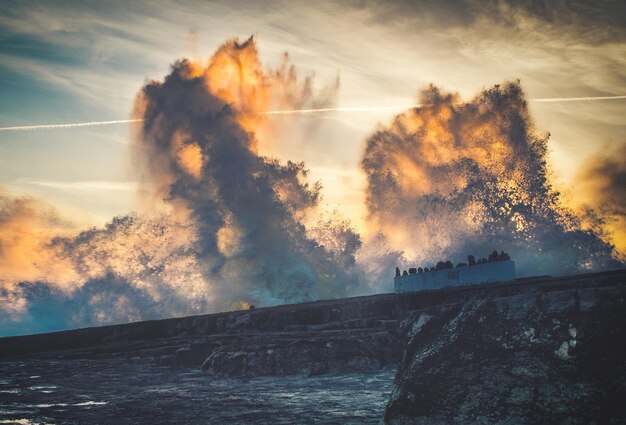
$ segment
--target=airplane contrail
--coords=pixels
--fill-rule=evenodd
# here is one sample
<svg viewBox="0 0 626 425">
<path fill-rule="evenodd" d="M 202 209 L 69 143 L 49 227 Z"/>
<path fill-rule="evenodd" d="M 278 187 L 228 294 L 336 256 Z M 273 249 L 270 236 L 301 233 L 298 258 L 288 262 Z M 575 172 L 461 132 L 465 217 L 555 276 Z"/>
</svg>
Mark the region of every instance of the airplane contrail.
<svg viewBox="0 0 626 425">
<path fill-rule="evenodd" d="M 401 104 L 397 105 L 372 106 L 358 107 L 337 107 L 323 108 L 305 109 L 283 110 L 279 110 L 265 111 L 253 113 L 255 115 L 277 115 L 300 114 L 307 114 L 323 112 L 373 112 L 389 110 L 403 109 L 427 106 L 422 104 Z"/>
<path fill-rule="evenodd" d="M 126 120 L 96 121 L 75 123 L 55 124 L 34 125 L 26 126 L 22 126 L 4 127 L 0 128 L 0 131 L 17 131 L 38 130 L 55 129 L 72 128 L 94 126 L 107 125 L 137 122 L 144 121 L 141 119 L 128 119 Z"/>
<path fill-rule="evenodd" d="M 401 109 L 414 108 L 429 106 L 428 104 L 401 104 L 397 105 L 374 106 L 366 107 L 342 107 L 328 108 L 306 109 L 282 110 L 267 111 L 252 113 L 256 115 L 279 115 L 302 114 L 306 114 L 324 112 L 375 112 L 380 111 Z M 531 102 L 544 103 L 592 101 L 613 100 L 626 99 L 626 95 L 619 95 L 617 96 L 578 97 L 566 98 L 541 98 L 527 99 Z M 459 102 L 460 105 L 466 102 Z"/>
<path fill-rule="evenodd" d="M 428 106 L 424 104 L 399 104 L 395 105 L 366 106 L 348 107 L 336 107 L 286 110 L 274 110 L 251 113 L 255 115 L 285 115 L 310 114 L 328 112 L 375 112 L 391 110 L 398 110 Z M 74 123 L 37 125 L 4 127 L 0 127 L 0 131 L 17 131 L 40 130 L 72 128 L 120 124 L 138 122 L 142 122 L 144 119 L 128 119 L 124 120 L 96 121 Z M 561 98 L 540 98 L 528 99 L 529 102 L 546 103 L 569 102 L 595 101 L 614 100 L 626 99 L 626 95 L 618 95 L 614 96 L 581 97 Z"/>
<path fill-rule="evenodd" d="M 626 99 L 626 95 L 618 95 L 616 96 L 608 96 L 586 97 L 582 97 L 560 98 L 543 98 L 529 99 L 529 101 L 534 102 L 544 103 L 559 102 L 565 102 L 588 101 L 592 101 L 613 100 Z"/>
</svg>

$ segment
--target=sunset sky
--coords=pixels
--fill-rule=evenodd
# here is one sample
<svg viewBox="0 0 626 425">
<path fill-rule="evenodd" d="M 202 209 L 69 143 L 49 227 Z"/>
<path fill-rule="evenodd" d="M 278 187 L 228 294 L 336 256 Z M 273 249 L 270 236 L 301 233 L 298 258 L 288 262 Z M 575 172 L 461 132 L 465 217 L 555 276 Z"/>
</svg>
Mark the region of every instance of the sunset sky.
<svg viewBox="0 0 626 425">
<path fill-rule="evenodd" d="M 153 1 L 0 1 L 0 314 L 0 336 L 209 312 L 390 291 L 395 266 L 431 265 L 440 260 L 463 261 L 468 254 L 487 255 L 494 249 L 507 250 L 516 262 L 518 276 L 569 274 L 625 267 L 626 249 L 626 4 L 622 1 L 320 1 Z M 54 127 L 82 123 L 99 125 Z"/>
<path fill-rule="evenodd" d="M 335 104 L 340 107 L 401 105 L 415 103 L 417 90 L 431 83 L 469 99 L 482 88 L 519 78 L 529 98 L 559 98 L 624 95 L 626 91 L 625 9 L 622 2 L 510 2 L 396 2 L 357 1 L 345 2 L 254 2 L 250 1 L 184 2 L 17 2 L 7 1 L 0 3 L 0 127 L 125 119 L 130 117 L 134 97 L 146 80 L 163 78 L 175 60 L 185 57 L 206 61 L 226 39 L 255 37 L 263 64 L 270 68 L 278 65 L 287 51 L 300 76 L 313 76 L 317 87 L 341 80 Z M 136 182 L 127 152 L 131 137 L 127 124 L 83 128 L 0 133 L 0 185 L 14 194 L 27 194 L 43 198 L 84 224 L 102 224 L 113 216 L 135 209 Z M 320 179 L 324 187 L 324 202 L 358 223 L 362 223 L 364 177 L 358 168 L 365 140 L 378 123 L 386 123 L 403 108 L 365 112 L 338 112 L 298 118 L 316 128 L 296 150 L 284 143 L 276 153 L 282 158 L 305 162 L 313 179 Z M 564 190 L 576 185 L 575 177 L 582 163 L 591 155 L 624 142 L 626 138 L 626 100 L 531 103 L 530 107 L 539 132 L 550 132 L 550 164 Z"/>
</svg>

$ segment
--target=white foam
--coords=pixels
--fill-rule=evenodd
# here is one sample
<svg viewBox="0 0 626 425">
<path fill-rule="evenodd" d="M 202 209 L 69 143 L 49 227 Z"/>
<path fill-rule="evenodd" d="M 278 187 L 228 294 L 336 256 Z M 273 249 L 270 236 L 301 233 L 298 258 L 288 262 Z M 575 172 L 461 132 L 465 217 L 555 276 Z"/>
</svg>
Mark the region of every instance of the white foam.
<svg viewBox="0 0 626 425">
<path fill-rule="evenodd" d="M 106 405 L 110 403 L 106 402 L 88 401 L 86 402 L 84 402 L 73 404 L 73 406 L 89 406 L 102 405 Z"/>
<path fill-rule="evenodd" d="M 49 390 L 59 388 L 55 385 L 40 385 L 38 386 L 32 386 L 28 388 L 28 389 L 32 391 L 41 390 Z"/>
</svg>

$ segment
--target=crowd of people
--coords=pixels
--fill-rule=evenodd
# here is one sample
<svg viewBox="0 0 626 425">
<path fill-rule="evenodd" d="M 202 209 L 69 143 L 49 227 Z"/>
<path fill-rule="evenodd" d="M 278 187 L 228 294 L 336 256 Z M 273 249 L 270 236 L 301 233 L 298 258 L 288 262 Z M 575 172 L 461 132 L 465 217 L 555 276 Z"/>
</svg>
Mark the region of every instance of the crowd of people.
<svg viewBox="0 0 626 425">
<path fill-rule="evenodd" d="M 463 262 L 458 263 L 456 267 L 463 267 L 502 261 L 511 261 L 510 255 L 502 251 L 499 252 L 494 250 L 487 258 L 479 258 L 477 261 L 473 255 L 468 255 L 467 259 L 467 263 Z M 434 267 L 427 267 L 409 268 L 408 273 L 406 270 L 402 272 L 402 276 L 447 269 L 451 269 L 455 267 L 450 260 L 445 261 L 439 261 Z M 396 266 L 395 276 L 397 277 L 401 276 L 400 269 Z"/>
</svg>

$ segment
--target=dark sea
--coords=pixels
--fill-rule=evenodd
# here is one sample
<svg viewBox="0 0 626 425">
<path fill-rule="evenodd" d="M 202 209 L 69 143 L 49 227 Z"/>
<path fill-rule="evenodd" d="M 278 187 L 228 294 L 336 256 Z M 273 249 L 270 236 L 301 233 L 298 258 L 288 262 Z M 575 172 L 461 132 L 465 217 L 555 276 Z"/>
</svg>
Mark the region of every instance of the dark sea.
<svg viewBox="0 0 626 425">
<path fill-rule="evenodd" d="M 35 360 L 0 362 L 0 424 L 259 424 L 380 424 L 393 385 L 394 369 L 371 373 L 308 377 L 262 377 L 246 379 L 216 378 L 189 367 L 173 366 L 158 366 L 121 359 L 101 359 L 97 360 Z"/>
</svg>

